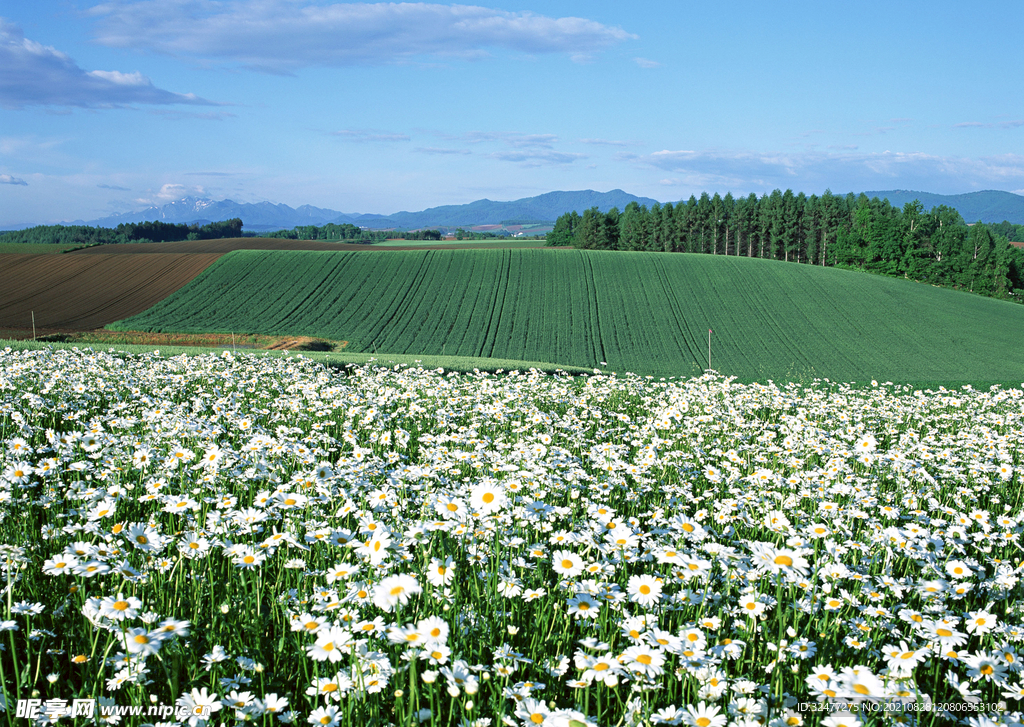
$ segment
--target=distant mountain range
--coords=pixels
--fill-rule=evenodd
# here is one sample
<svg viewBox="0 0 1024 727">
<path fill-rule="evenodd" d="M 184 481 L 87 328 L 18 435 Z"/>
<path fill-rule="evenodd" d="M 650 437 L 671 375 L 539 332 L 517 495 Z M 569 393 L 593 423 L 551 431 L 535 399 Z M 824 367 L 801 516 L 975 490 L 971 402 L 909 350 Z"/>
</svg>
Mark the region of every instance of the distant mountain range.
<svg viewBox="0 0 1024 727">
<path fill-rule="evenodd" d="M 619 190 L 605 192 L 585 191 L 558 191 L 508 202 L 499 202 L 483 199 L 467 204 L 435 207 L 418 212 L 400 212 L 389 215 L 347 213 L 305 205 L 294 209 L 284 204 L 260 203 L 238 203 L 231 200 L 218 201 L 189 197 L 165 205 L 78 223 L 112 228 L 122 223 L 149 221 L 190 224 L 241 218 L 247 231 L 263 231 L 291 228 L 300 225 L 322 225 L 328 223 L 348 223 L 372 229 L 442 227 L 448 228 L 533 222 L 552 222 L 564 213 L 574 210 L 581 212 L 595 206 L 605 211 L 617 206 L 620 210 L 633 201 L 649 206 L 657 203 L 654 199 L 635 196 Z"/>
<path fill-rule="evenodd" d="M 605 212 L 615 206 L 621 211 L 632 201 L 651 207 L 657 200 L 632 195 L 617 189 L 608 192 L 584 191 L 558 191 L 507 202 L 482 199 L 468 204 L 439 206 L 418 212 L 400 212 L 389 215 L 350 213 L 308 205 L 292 208 L 287 205 L 264 202 L 254 204 L 188 197 L 165 205 L 74 224 L 114 227 L 121 223 L 159 220 L 174 223 L 205 223 L 241 217 L 246 231 L 255 232 L 290 228 L 300 225 L 322 225 L 328 223 L 348 223 L 373 229 L 449 228 L 536 222 L 552 222 L 564 213 L 574 210 L 580 213 L 595 206 Z M 942 195 L 919 191 L 891 190 L 865 192 L 867 196 L 883 198 L 900 208 L 909 201 L 920 200 L 926 211 L 942 204 L 956 209 L 968 223 L 1006 221 L 1024 225 L 1024 196 L 1002 191 L 988 190 L 955 195 Z"/>
<path fill-rule="evenodd" d="M 973 192 L 956 195 L 942 195 L 925 192 L 901 190 L 891 191 L 870 191 L 864 193 L 869 197 L 876 197 L 887 200 L 894 206 L 901 208 L 907 203 L 916 200 L 920 201 L 926 212 L 942 204 L 957 210 L 968 224 L 972 224 L 979 221 L 986 223 L 998 223 L 1004 220 L 1016 224 L 1024 224 L 1024 196 L 1002 191 L 990 190 Z"/>
</svg>

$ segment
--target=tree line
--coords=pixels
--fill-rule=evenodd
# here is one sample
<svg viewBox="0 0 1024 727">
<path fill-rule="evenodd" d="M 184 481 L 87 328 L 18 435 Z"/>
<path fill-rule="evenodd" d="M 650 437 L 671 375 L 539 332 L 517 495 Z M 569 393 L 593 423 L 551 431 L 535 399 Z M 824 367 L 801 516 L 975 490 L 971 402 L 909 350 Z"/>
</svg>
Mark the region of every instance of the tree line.
<svg viewBox="0 0 1024 727">
<path fill-rule="evenodd" d="M 55 225 L 37 226 L 0 235 L 1 243 L 64 244 L 91 245 L 214 239 L 241 237 L 242 219 L 235 218 L 230 220 L 214 222 L 203 225 L 174 224 L 157 221 L 119 224 L 116 228 L 108 228 L 79 225 Z"/>
<path fill-rule="evenodd" d="M 311 225 L 300 225 L 288 230 L 280 230 L 271 232 L 259 233 L 259 237 L 279 239 L 314 240 L 337 241 L 343 240 L 373 242 L 384 238 L 381 233 L 364 229 L 350 223 L 337 224 L 333 223 L 328 223 L 321 226 Z"/>
<path fill-rule="evenodd" d="M 860 195 L 833 195 L 829 190 L 820 196 L 776 190 L 769 195 L 740 197 L 703 194 L 677 203 L 656 204 L 649 208 L 632 201 L 622 212 L 615 208 L 603 214 L 596 206 L 580 215 L 574 211 L 561 216 L 547 237 L 547 245 L 588 249 L 702 253 L 754 257 L 816 265 L 847 267 L 960 289 L 995 297 L 1016 299 L 1024 289 L 1024 252 L 1009 242 L 1024 241 L 1024 226 L 1008 223 L 967 225 L 956 209 L 943 205 L 926 212 L 920 202 L 907 203 L 901 210 L 887 201 Z"/>
<path fill-rule="evenodd" d="M 365 242 L 370 243 L 390 239 L 423 240 L 440 240 L 442 236 L 441 230 L 431 229 L 424 229 L 412 231 L 390 230 L 370 230 L 358 227 L 349 223 L 337 224 L 331 222 L 321 226 L 309 225 L 297 226 L 289 230 L 282 230 L 259 234 L 260 237 L 284 239 Z"/>
</svg>

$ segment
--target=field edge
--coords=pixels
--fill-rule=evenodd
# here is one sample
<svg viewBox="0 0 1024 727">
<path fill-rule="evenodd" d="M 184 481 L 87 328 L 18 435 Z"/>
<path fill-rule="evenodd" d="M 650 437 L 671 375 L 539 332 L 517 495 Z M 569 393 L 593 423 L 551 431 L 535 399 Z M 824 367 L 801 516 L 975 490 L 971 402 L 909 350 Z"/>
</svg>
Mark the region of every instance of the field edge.
<svg viewBox="0 0 1024 727">
<path fill-rule="evenodd" d="M 231 353 L 236 356 L 278 357 L 299 357 L 334 367 L 342 367 L 350 364 L 363 365 L 372 363 L 383 366 L 419 366 L 425 369 L 439 369 L 463 372 L 485 371 L 492 372 L 526 371 L 534 369 L 548 373 L 593 374 L 596 370 L 549 362 L 525 361 L 508 359 L 443 356 L 425 356 L 409 354 L 359 353 L 277 350 L 239 348 L 233 351 L 230 344 L 212 347 L 192 346 L 168 346 L 112 343 L 108 345 L 83 342 L 53 342 L 0 339 L 0 351 L 9 350 L 75 349 L 101 352 L 112 351 L 130 354 L 158 353 L 162 357 L 166 356 L 216 354 Z"/>
</svg>

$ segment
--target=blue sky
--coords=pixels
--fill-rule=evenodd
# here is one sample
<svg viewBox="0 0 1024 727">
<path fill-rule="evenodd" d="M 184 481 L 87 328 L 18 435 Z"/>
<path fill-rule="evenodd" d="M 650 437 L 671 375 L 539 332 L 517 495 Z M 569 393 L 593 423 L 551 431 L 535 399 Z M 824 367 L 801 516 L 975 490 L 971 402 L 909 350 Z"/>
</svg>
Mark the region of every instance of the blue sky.
<svg viewBox="0 0 1024 727">
<path fill-rule="evenodd" d="M 346 212 L 390 213 L 481 199 L 511 200 L 555 190 L 614 189 L 672 202 L 703 191 L 739 194 L 789 188 L 808 193 L 909 189 L 948 194 L 995 188 L 1024 194 L 1024 58 L 1012 33 L 1024 25 L 1024 2 L 778 3 L 504 1 L 474 5 L 319 2 L 315 0 L 53 0 L 12 0 L 0 6 L 0 226 L 96 218 L 190 195 L 326 207 Z"/>
</svg>

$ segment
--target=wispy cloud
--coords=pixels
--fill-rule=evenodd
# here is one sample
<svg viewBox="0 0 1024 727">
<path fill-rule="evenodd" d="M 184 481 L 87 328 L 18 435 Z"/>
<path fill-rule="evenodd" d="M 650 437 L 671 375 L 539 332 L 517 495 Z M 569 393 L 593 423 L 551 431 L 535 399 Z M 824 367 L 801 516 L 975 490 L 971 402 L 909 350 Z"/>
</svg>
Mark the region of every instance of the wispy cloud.
<svg viewBox="0 0 1024 727">
<path fill-rule="evenodd" d="M 1012 129 L 1024 126 L 1024 120 L 1008 120 L 1010 121 L 994 122 L 987 123 L 974 121 L 970 122 L 965 122 L 954 124 L 954 128 L 991 128 Z"/>
<path fill-rule="evenodd" d="M 583 139 L 579 139 L 580 143 L 595 145 L 611 146 L 618 147 L 626 147 L 631 145 L 629 142 L 596 138 L 587 138 Z"/>
<path fill-rule="evenodd" d="M 332 131 L 331 135 L 349 140 L 355 142 L 407 142 L 411 140 L 409 136 L 405 134 L 389 132 L 377 130 L 355 129 Z"/>
<path fill-rule="evenodd" d="M 945 190 L 950 193 L 989 188 L 1007 189 L 1024 185 L 1024 155 L 1012 154 L 976 158 L 946 157 L 914 152 L 846 153 L 803 152 L 769 153 L 746 151 L 722 151 L 664 150 L 638 158 L 642 162 L 655 168 L 673 173 L 672 183 L 695 188 L 745 190 L 763 190 L 777 187 L 808 191 L 825 189 L 846 190 L 897 188 Z"/>
<path fill-rule="evenodd" d="M 499 160 L 522 163 L 526 166 L 557 165 L 569 164 L 577 160 L 586 158 L 585 154 L 559 152 L 551 150 L 511 150 L 513 151 L 495 152 L 489 156 Z"/>
<path fill-rule="evenodd" d="M 0 174 L 0 184 L 27 186 L 27 182 L 20 178 L 7 174 Z"/>
<path fill-rule="evenodd" d="M 570 163 L 588 156 L 584 154 L 559 151 L 555 148 L 560 142 L 558 135 L 547 133 L 529 133 L 509 131 L 472 131 L 454 134 L 437 131 L 429 131 L 435 136 L 446 141 L 462 143 L 499 150 L 487 152 L 482 150 L 477 153 L 483 156 L 503 161 L 516 162 L 524 166 L 561 165 Z M 464 154 L 473 153 L 467 150 L 456 150 L 433 148 L 416 149 L 428 153 L 449 154 L 453 153 Z"/>
<path fill-rule="evenodd" d="M 635 57 L 633 60 L 636 64 L 642 68 L 648 69 L 661 67 L 663 64 L 659 62 L 645 58 L 641 57 Z"/>
<path fill-rule="evenodd" d="M 263 0 L 254 3 L 237 0 L 140 0 L 97 5 L 89 12 L 99 19 L 95 38 L 104 45 L 223 62 L 272 73 L 290 73 L 305 67 L 332 67 L 363 64 L 372 65 L 399 62 L 425 56 L 477 59 L 488 55 L 488 49 L 500 48 L 528 54 L 551 53 L 585 56 L 635 36 L 622 29 L 579 17 L 556 18 L 527 12 L 510 12 L 475 6 L 420 3 L 340 3 L 325 5 L 304 0 Z"/>
<path fill-rule="evenodd" d="M 517 132 L 483 131 L 471 131 L 460 134 L 453 135 L 441 133 L 436 134 L 443 139 L 453 141 L 459 141 L 472 144 L 478 144 L 486 142 L 499 142 L 514 148 L 538 148 L 551 149 L 559 140 L 555 134 L 532 134 Z"/>
<path fill-rule="evenodd" d="M 413 150 L 420 153 L 439 155 L 470 155 L 473 153 L 470 150 L 462 149 L 440 148 L 434 147 L 418 147 Z"/>
<path fill-rule="evenodd" d="M 0 18 L 0 98 L 0 106 L 16 109 L 33 106 L 100 108 L 112 108 L 136 105 L 167 105 L 174 104 L 211 105 L 215 104 L 192 94 L 181 94 L 157 88 L 150 79 L 137 72 L 130 73 L 99 70 L 88 71 L 80 67 L 67 55 L 50 46 L 46 46 L 25 37 L 20 28 Z"/>
<path fill-rule="evenodd" d="M 853 136 L 869 136 L 882 135 L 894 130 L 898 127 L 894 126 L 878 126 L 868 131 L 862 132 L 855 132 Z"/>
<path fill-rule="evenodd" d="M 193 112 L 175 109 L 150 109 L 148 113 L 170 120 L 183 120 L 188 119 L 211 120 L 218 121 L 236 117 L 236 114 L 225 111 Z"/>
<path fill-rule="evenodd" d="M 110 190 L 117 191 L 123 191 L 125 192 L 132 191 L 128 188 L 118 186 L 106 184 L 96 184 L 97 188 Z"/>
</svg>

